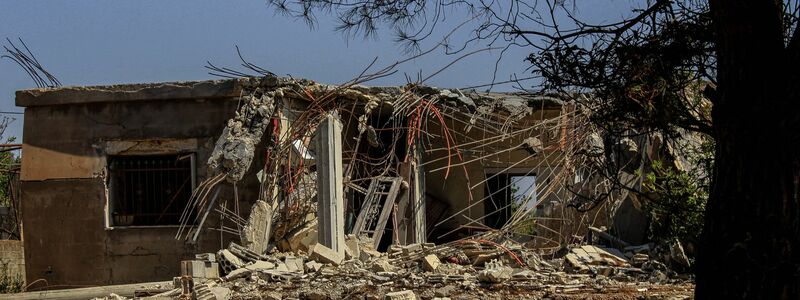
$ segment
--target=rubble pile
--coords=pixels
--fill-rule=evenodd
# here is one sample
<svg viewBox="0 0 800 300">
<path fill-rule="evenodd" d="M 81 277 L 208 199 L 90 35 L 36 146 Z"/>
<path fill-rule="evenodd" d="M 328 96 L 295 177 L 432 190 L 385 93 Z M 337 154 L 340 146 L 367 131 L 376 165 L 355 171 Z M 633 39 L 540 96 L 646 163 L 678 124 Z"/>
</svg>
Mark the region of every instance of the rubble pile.
<svg viewBox="0 0 800 300">
<path fill-rule="evenodd" d="M 375 126 L 383 108 L 403 117 L 393 121 L 397 128 L 405 126 L 421 132 L 428 125 L 421 121 L 431 113 L 441 125 L 449 158 L 452 147 L 459 159 L 463 160 L 441 111 L 461 108 L 470 121 L 465 131 L 496 112 L 503 112 L 507 118 L 496 132 L 500 136 L 533 112 L 529 99 L 522 97 L 467 96 L 459 91 L 420 88 L 404 89 L 372 89 L 358 86 L 330 87 L 311 82 L 268 76 L 261 79 L 252 79 L 246 87 L 235 117 L 230 120 L 218 140 L 207 165 L 214 175 L 199 186 L 186 210 L 203 216 L 197 225 L 182 217 L 182 226 L 194 229 L 193 241 L 197 239 L 206 216 L 214 209 L 220 183 L 224 179 L 233 184 L 234 197 L 239 197 L 236 186 L 252 163 L 256 145 L 266 135 L 265 164 L 257 175 L 261 188 L 248 217 L 234 216 L 246 221 L 238 241 L 214 253 L 198 253 L 194 259 L 181 262 L 181 274 L 173 280 L 173 289 L 150 298 L 191 299 L 380 299 L 571 298 L 607 294 L 609 298 L 652 297 L 656 299 L 687 299 L 693 292 L 692 278 L 673 271 L 675 264 L 688 269 L 689 262 L 679 244 L 665 251 L 655 251 L 653 246 L 632 246 L 598 228 L 590 227 L 590 232 L 613 246 L 594 245 L 592 238 L 546 257 L 535 250 L 504 236 L 524 218 L 513 216 L 502 229 L 444 244 L 426 243 L 426 214 L 413 213 L 402 234 L 397 231 L 398 219 L 407 217 L 404 210 L 423 211 L 425 207 L 424 174 L 437 171 L 420 169 L 423 159 L 416 149 L 401 162 L 390 159 L 389 153 L 375 163 L 369 155 L 358 157 L 362 136 L 371 148 L 382 148 L 382 142 L 402 143 L 413 150 L 421 139 L 395 131 L 393 137 L 380 137 Z M 500 152 L 523 148 L 533 157 L 555 149 L 578 149 L 565 146 L 572 139 L 566 133 L 571 114 L 562 112 L 563 122 L 540 122 L 536 135 L 518 137 L 521 141 Z M 350 235 L 345 235 L 345 190 L 363 195 Z M 339 116 L 339 112 L 347 112 L 358 121 L 355 136 L 345 136 L 353 152 L 343 156 L 345 124 Z M 307 106 L 296 112 L 285 106 L 294 98 L 301 98 Z M 392 227 L 393 240 L 385 251 L 383 233 Z M 556 188 L 554 184 L 537 193 L 544 198 Z M 546 138 L 541 132 L 561 134 L 561 139 Z M 436 100 L 448 105 L 438 108 L 432 105 Z M 672 261 L 662 264 L 665 252 Z M 531 199 L 523 207 L 536 207 Z M 531 213 L 527 208 L 514 214 Z M 572 168 L 558 168 L 562 173 Z M 397 131 L 394 127 L 379 129 Z"/>
<path fill-rule="evenodd" d="M 392 245 L 387 252 L 375 251 L 371 241 L 362 241 L 349 234 L 344 258 L 320 244 L 309 245 L 309 251 L 281 252 L 274 250 L 268 255 L 257 254 L 235 243 L 215 253 L 204 253 L 196 255 L 195 259 L 181 262 L 182 275 L 174 278 L 174 289 L 145 299 L 343 299 L 450 299 L 486 297 L 497 298 L 546 298 L 553 295 L 578 297 L 585 294 L 634 295 L 653 297 L 648 299 L 688 299 L 694 287 L 690 278 L 682 277 L 671 271 L 662 263 L 649 259 L 644 247 L 639 247 L 639 252 L 627 255 L 616 249 L 591 245 L 575 246 L 563 258 L 545 259 L 536 252 L 510 240 L 499 244 L 483 240 L 470 240 L 441 245 L 427 243 L 402 246 Z"/>
</svg>

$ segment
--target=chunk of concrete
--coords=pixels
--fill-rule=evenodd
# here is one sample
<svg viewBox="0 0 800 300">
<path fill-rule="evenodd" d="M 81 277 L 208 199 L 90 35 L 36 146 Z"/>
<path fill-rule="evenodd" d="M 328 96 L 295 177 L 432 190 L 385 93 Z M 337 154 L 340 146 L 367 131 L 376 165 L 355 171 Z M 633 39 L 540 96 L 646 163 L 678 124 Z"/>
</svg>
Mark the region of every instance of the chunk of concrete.
<svg viewBox="0 0 800 300">
<path fill-rule="evenodd" d="M 410 290 L 405 290 L 403 291 L 393 292 L 385 294 L 384 300 L 416 300 L 417 298 L 414 292 Z"/>
<path fill-rule="evenodd" d="M 239 268 L 228 273 L 224 278 L 225 281 L 229 281 L 240 278 L 246 277 L 255 271 L 245 268 Z"/>
<path fill-rule="evenodd" d="M 207 285 L 203 284 L 196 284 L 193 289 L 194 295 L 197 300 L 219 300 L 216 296 L 210 289 Z"/>
<path fill-rule="evenodd" d="M 359 244 L 359 240 L 353 235 L 348 235 L 345 240 L 345 244 L 347 248 L 345 250 L 349 249 L 350 255 L 351 253 L 352 258 L 359 259 L 360 257 L 361 248 Z"/>
<path fill-rule="evenodd" d="M 441 263 L 440 259 L 435 255 L 432 254 L 425 256 L 422 261 L 423 263 L 423 269 L 426 271 L 432 272 L 436 271 Z"/>
<path fill-rule="evenodd" d="M 477 276 L 478 280 L 482 282 L 494 283 L 498 283 L 503 282 L 511 278 L 513 270 L 512 268 L 503 265 L 501 261 L 494 260 L 486 264 L 486 268 L 478 273 Z"/>
<path fill-rule="evenodd" d="M 367 262 L 374 258 L 381 257 L 381 252 L 365 248 L 362 248 L 360 252 L 359 260 L 363 262 Z"/>
<path fill-rule="evenodd" d="M 293 272 L 304 273 L 304 262 L 303 258 L 299 257 L 290 256 L 286 256 L 284 259 L 284 264 L 286 265 L 287 269 L 289 272 Z"/>
<path fill-rule="evenodd" d="M 343 253 L 338 253 L 329 248 L 324 245 L 320 244 L 316 244 L 310 249 L 311 251 L 309 257 L 314 260 L 323 263 L 329 263 L 335 265 L 339 265 L 344 259 Z"/>
<path fill-rule="evenodd" d="M 251 270 L 256 271 L 260 270 L 275 269 L 277 265 L 271 262 L 263 261 L 258 260 L 260 261 L 256 261 L 251 264 L 245 266 L 245 268 Z"/>
<path fill-rule="evenodd" d="M 216 299 L 221 300 L 227 300 L 231 298 L 231 294 L 232 294 L 231 290 L 225 287 L 219 286 L 215 286 L 210 288 L 211 292 L 215 295 Z"/>
<path fill-rule="evenodd" d="M 323 265 L 315 261 L 309 261 L 305 263 L 305 268 L 306 272 L 318 272 L 321 268 L 322 266 Z"/>
<path fill-rule="evenodd" d="M 201 253 L 199 254 L 195 254 L 195 259 L 198 260 L 206 261 L 211 262 L 217 262 L 216 255 L 215 253 Z"/>
<path fill-rule="evenodd" d="M 223 249 L 217 253 L 217 257 L 220 261 L 220 264 L 227 273 L 238 268 L 242 268 L 245 264 L 239 257 L 235 255 L 227 249 Z"/>
<path fill-rule="evenodd" d="M 258 200 L 252 207 L 247 223 L 243 229 L 242 243 L 247 249 L 259 254 L 264 254 L 268 246 L 272 220 L 272 209 L 264 200 Z"/>
<path fill-rule="evenodd" d="M 394 267 L 385 259 L 378 259 L 374 261 L 372 266 L 372 270 L 376 272 L 392 272 L 394 271 Z"/>
<path fill-rule="evenodd" d="M 205 261 L 197 260 L 185 260 L 181 262 L 181 275 L 187 276 L 191 276 L 192 278 L 205 279 L 215 279 L 219 278 L 219 267 L 218 263 L 214 262 Z"/>
</svg>

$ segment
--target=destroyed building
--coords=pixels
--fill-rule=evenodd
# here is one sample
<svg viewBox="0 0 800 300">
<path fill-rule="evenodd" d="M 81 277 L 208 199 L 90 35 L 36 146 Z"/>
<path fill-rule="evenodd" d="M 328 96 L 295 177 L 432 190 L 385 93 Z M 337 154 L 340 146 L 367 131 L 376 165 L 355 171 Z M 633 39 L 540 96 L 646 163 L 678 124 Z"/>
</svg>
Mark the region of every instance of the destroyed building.
<svg viewBox="0 0 800 300">
<path fill-rule="evenodd" d="M 514 233 L 534 216 L 544 217 L 531 242 L 557 249 L 589 226 L 610 226 L 615 211 L 603 205 L 581 214 L 564 208 L 575 191 L 603 192 L 603 187 L 588 175 L 578 154 L 599 150 L 588 122 L 567 97 L 513 93 L 482 93 L 411 85 L 398 87 L 331 86 L 304 80 L 268 76 L 207 81 L 36 89 L 17 92 L 16 105 L 25 108 L 21 185 L 23 232 L 27 282 L 45 279 L 49 285 L 100 285 L 167 280 L 181 273 L 179 262 L 200 253 L 215 252 L 233 241 L 262 254 L 272 249 L 307 252 L 317 243 L 342 252 L 345 234 L 354 234 L 372 242 L 376 249 L 385 250 L 391 245 L 454 241 L 482 232 Z"/>
</svg>

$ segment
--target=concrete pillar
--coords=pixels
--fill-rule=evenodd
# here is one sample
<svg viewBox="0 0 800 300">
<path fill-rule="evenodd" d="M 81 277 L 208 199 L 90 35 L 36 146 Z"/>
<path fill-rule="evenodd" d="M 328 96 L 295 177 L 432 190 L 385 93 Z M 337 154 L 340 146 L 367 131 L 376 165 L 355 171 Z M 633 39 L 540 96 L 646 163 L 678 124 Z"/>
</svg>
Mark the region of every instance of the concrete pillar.
<svg viewBox="0 0 800 300">
<path fill-rule="evenodd" d="M 318 243 L 323 245 L 343 255 L 345 246 L 344 219 L 343 170 L 342 159 L 342 125 L 337 116 L 328 114 L 318 127 L 315 135 L 317 178 L 317 193 Z"/>
<path fill-rule="evenodd" d="M 411 177 L 409 198 L 411 205 L 411 220 L 412 234 L 411 243 L 422 243 L 426 242 L 426 231 L 425 182 L 425 175 L 424 166 L 422 166 L 421 161 L 422 154 L 419 147 L 414 146 L 415 154 L 411 162 Z"/>
</svg>

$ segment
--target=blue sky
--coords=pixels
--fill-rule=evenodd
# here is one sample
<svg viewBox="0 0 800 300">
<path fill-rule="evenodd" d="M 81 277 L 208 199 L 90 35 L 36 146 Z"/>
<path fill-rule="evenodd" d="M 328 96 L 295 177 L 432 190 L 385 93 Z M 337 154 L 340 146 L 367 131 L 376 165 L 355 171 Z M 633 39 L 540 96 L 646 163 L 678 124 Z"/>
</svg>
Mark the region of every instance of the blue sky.
<svg viewBox="0 0 800 300">
<path fill-rule="evenodd" d="M 316 29 L 310 29 L 302 21 L 278 15 L 262 1 L 14 1 L 0 0 L 0 39 L 22 37 L 42 64 L 65 85 L 85 85 L 213 79 L 203 67 L 207 60 L 221 66 L 239 66 L 234 46 L 238 45 L 249 60 L 280 75 L 289 74 L 325 83 L 341 83 L 355 76 L 375 57 L 379 58 L 378 66 L 384 66 L 406 56 L 388 31 L 379 32 L 377 39 L 346 39 L 341 33 L 333 31 L 333 18 L 321 15 Z M 463 87 L 490 82 L 499 51 L 490 51 L 464 59 L 432 79 L 428 84 L 441 87 Z M 21 69 L 6 58 L 0 62 L 0 111 L 23 111 L 14 105 L 14 91 L 36 87 Z M 452 60 L 441 51 L 435 52 L 404 65 L 397 75 L 369 83 L 373 85 L 399 85 L 405 83 L 403 73 L 415 74 L 420 71 L 428 75 Z M 524 58 L 528 51 L 524 49 L 514 49 L 506 54 L 499 66 L 498 80 L 508 79 L 511 74 L 528 75 Z M 592 4 L 585 12 L 594 18 L 607 19 L 599 16 L 617 16 L 626 11 L 615 8 L 630 6 L 630 0 L 617 0 L 602 5 Z M 5 135 L 22 136 L 22 115 L 7 115 L 16 118 Z M 447 24 L 459 23 L 465 16 L 451 12 Z M 507 86 L 497 90 L 511 89 Z"/>
</svg>

